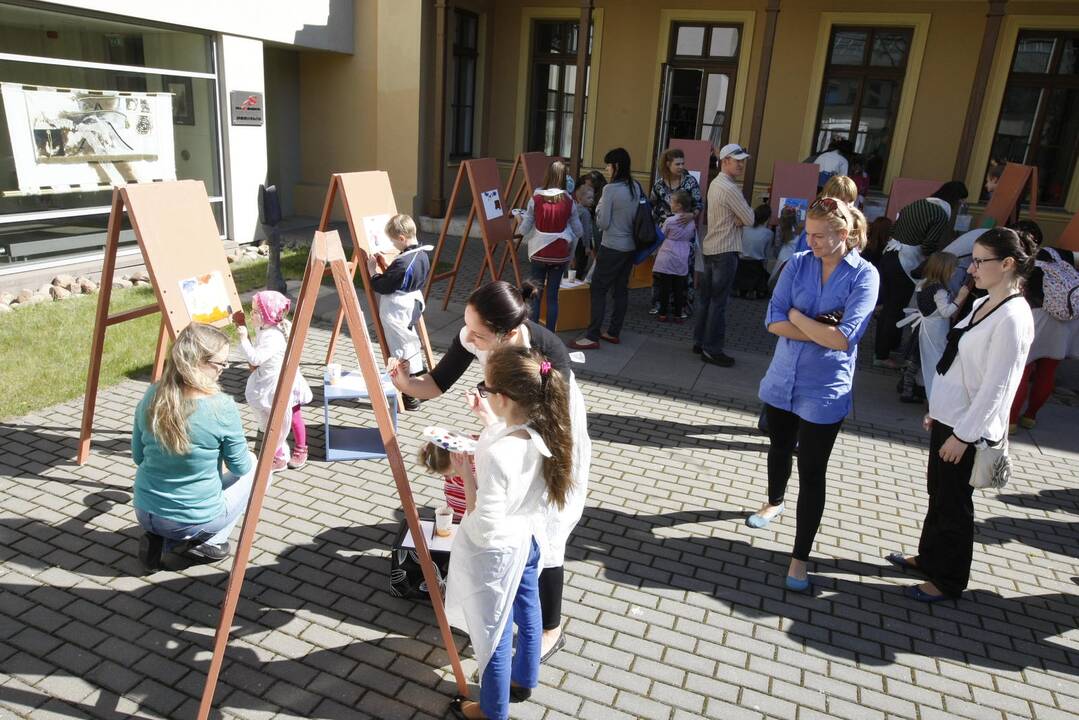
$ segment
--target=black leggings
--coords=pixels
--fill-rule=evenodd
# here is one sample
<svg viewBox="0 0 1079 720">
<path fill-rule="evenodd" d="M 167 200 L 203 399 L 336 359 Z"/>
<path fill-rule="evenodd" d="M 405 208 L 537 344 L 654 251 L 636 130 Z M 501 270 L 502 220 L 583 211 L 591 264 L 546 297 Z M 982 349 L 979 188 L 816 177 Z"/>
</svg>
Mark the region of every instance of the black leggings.
<svg viewBox="0 0 1079 720">
<path fill-rule="evenodd" d="M 564 576 L 564 566 L 543 568 L 539 576 L 538 587 L 543 629 L 544 631 L 556 629 L 561 625 L 561 611 Z"/>
<path fill-rule="evenodd" d="M 910 301 L 916 287 L 902 268 L 897 251 L 885 252 L 879 264 L 880 284 L 879 302 L 882 307 L 877 319 L 875 342 L 875 357 L 880 360 L 889 359 L 891 352 L 900 347 L 903 329 L 896 327 L 896 323 L 904 318 L 904 309 Z"/>
<path fill-rule="evenodd" d="M 968 446 L 958 464 L 946 462 L 940 458 L 939 451 L 954 429 L 934 420 L 931 431 L 927 472 L 928 508 L 923 524 L 917 559 L 918 568 L 948 597 L 958 598 L 967 586 L 972 562 L 974 535 L 974 509 L 972 499 L 974 489 L 969 483 L 973 468 L 975 451 L 974 446 Z"/>
<path fill-rule="evenodd" d="M 831 452 L 842 423 L 820 424 L 809 422 L 790 412 L 766 404 L 767 421 L 771 444 L 768 454 L 768 492 L 770 505 L 777 505 L 783 502 L 786 489 L 791 474 L 793 453 L 797 443 L 798 452 L 799 492 L 796 517 L 796 537 L 792 557 L 807 562 L 824 511 L 826 495 L 826 471 Z"/>
</svg>

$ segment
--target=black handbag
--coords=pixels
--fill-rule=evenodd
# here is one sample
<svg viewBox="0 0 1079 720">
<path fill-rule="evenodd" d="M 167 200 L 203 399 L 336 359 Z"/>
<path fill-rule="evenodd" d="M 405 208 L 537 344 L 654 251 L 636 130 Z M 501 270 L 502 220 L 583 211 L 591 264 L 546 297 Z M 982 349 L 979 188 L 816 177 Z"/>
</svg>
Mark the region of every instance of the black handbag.
<svg viewBox="0 0 1079 720">
<path fill-rule="evenodd" d="M 413 599 L 429 599 L 429 594 L 417 551 L 414 547 L 403 547 L 403 543 L 408 531 L 407 521 L 402 520 L 397 534 L 391 548 L 389 573 L 390 593 L 397 597 Z M 450 556 L 450 552 L 438 551 L 430 551 L 440 589 L 444 594 Z M 433 517 L 422 519 L 433 521 Z"/>
</svg>

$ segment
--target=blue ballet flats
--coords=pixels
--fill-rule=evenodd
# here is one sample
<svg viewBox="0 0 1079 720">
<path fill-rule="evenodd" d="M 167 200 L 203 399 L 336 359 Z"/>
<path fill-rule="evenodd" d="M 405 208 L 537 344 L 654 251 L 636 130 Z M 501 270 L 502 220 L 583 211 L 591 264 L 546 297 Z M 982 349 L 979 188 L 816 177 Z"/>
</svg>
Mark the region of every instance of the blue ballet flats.
<svg viewBox="0 0 1079 720">
<path fill-rule="evenodd" d="M 784 504 L 778 505 L 778 509 L 769 519 L 757 513 L 750 515 L 746 520 L 746 525 L 755 529 L 761 529 L 766 527 L 774 520 L 778 519 L 782 514 L 784 510 Z"/>
<path fill-rule="evenodd" d="M 792 576 L 788 575 L 785 580 L 785 587 L 793 592 L 808 593 L 812 585 L 811 581 L 808 575 L 805 579 L 798 579 Z"/>
</svg>

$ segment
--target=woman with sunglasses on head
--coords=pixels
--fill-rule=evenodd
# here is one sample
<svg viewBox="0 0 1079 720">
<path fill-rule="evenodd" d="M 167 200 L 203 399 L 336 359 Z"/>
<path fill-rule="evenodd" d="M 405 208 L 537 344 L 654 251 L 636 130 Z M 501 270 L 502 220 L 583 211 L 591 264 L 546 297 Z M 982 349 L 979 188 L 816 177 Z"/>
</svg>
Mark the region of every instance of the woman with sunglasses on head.
<svg viewBox="0 0 1079 720">
<path fill-rule="evenodd" d="M 969 485 L 974 464 L 975 444 L 983 439 L 994 446 L 1002 442 L 1007 434 L 1010 406 L 1021 380 L 1034 333 L 1033 316 L 1020 288 L 1034 267 L 1037 245 L 1030 235 L 1005 228 L 993 228 L 975 240 L 968 272 L 986 295 L 974 302 L 972 311 L 952 328 L 932 386 L 925 425 L 931 434 L 927 472 L 928 506 L 916 557 L 893 553 L 885 559 L 899 568 L 919 572 L 929 581 L 907 588 L 906 595 L 925 603 L 957 598 L 967 586 L 972 561 L 974 534 L 973 486 Z"/>
<path fill-rule="evenodd" d="M 162 568 L 168 552 L 187 555 L 196 560 L 220 560 L 229 556 L 229 535 L 247 505 L 254 479 L 255 459 L 248 449 L 240 414 L 231 396 L 222 393 L 217 381 L 228 364 L 229 343 L 227 335 L 212 326 L 195 323 L 180 331 L 167 356 L 161 380 L 148 388 L 135 413 L 131 444 L 136 469 L 133 503 L 138 521 L 146 533 L 140 542 L 139 558 L 147 572 Z"/>
<path fill-rule="evenodd" d="M 390 361 L 390 376 L 400 392 L 422 399 L 433 399 L 448 391 L 464 374 L 474 360 L 485 366 L 490 352 L 502 346 L 514 346 L 539 351 L 565 379 L 569 388 L 569 404 L 572 435 L 573 481 L 563 508 L 548 504 L 546 515 L 546 532 L 542 571 L 539 578 L 539 590 L 543 624 L 542 660 L 546 659 L 565 644 L 561 628 L 561 610 L 565 546 L 570 534 L 582 515 L 586 498 L 591 452 L 584 399 L 574 376 L 566 346 L 554 333 L 530 319 L 530 299 L 537 290 L 527 282 L 521 290 L 503 281 L 494 281 L 475 290 L 469 298 L 464 315 L 465 324 L 445 355 L 427 375 L 410 376 L 408 364 Z"/>
<path fill-rule="evenodd" d="M 825 507 L 826 473 L 830 454 L 844 418 L 849 413 L 858 342 L 865 331 L 877 300 L 879 278 L 876 269 L 859 254 L 866 241 L 866 220 L 859 210 L 842 200 L 823 197 L 809 207 L 805 228 L 810 251 L 793 255 L 781 275 L 772 296 L 766 318 L 767 329 L 779 338 L 773 358 L 760 386 L 759 398 L 764 402 L 770 440 L 768 459 L 768 501 L 746 521 L 751 528 L 764 528 L 783 512 L 785 492 L 791 474 L 794 449 L 798 446 L 799 494 L 796 519 L 796 537 L 785 585 L 792 591 L 807 592 L 812 588 L 806 566 Z"/>
</svg>

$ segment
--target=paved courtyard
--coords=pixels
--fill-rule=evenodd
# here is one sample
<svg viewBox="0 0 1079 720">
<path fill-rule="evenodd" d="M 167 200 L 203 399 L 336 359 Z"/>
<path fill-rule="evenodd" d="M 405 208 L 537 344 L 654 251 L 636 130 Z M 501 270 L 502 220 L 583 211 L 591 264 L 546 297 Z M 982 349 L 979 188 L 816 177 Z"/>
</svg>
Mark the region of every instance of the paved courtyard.
<svg viewBox="0 0 1079 720">
<path fill-rule="evenodd" d="M 513 706 L 513 718 L 684 719 L 695 718 L 1075 718 L 1079 710 L 1079 444 L 1074 438 L 1079 409 L 1057 400 L 1045 409 L 1041 427 L 1016 439 L 1017 475 L 1006 492 L 976 494 L 977 532 L 971 590 L 958 605 L 921 606 L 899 594 L 913 580 L 885 566 L 884 553 L 915 548 L 925 501 L 926 436 L 917 427 L 921 410 L 895 402 L 893 375 L 861 370 L 855 416 L 844 425 L 829 470 L 829 501 L 810 569 L 820 588 L 813 598 L 790 593 L 781 584 L 793 538 L 793 512 L 763 532 L 748 529 L 742 520 L 764 499 L 766 440 L 756 432 L 755 386 L 766 366 L 772 344 L 760 326 L 763 302 L 732 301 L 731 351 L 739 363 L 731 371 L 703 365 L 688 351 L 689 326 L 659 326 L 644 313 L 648 291 L 636 291 L 624 344 L 591 354 L 578 374 L 589 408 L 594 451 L 588 509 L 569 547 L 565 604 L 567 646 L 544 667 L 533 701 Z M 135 554 L 139 535 L 131 503 L 130 417 L 147 383 L 131 380 L 102 393 L 92 458 L 83 468 L 73 463 L 82 402 L 67 403 L 0 425 L 0 717 L 63 718 L 194 717 L 229 564 L 142 576 Z M 314 458 L 305 469 L 278 473 L 266 501 L 215 705 L 223 718 L 445 718 L 454 687 L 429 604 L 395 598 L 388 591 L 388 548 L 399 527 L 399 503 L 384 462 L 324 463 L 320 375 L 328 333 L 324 325 L 313 330 L 301 368 L 317 392 L 306 412 Z M 409 461 L 427 424 L 470 428 L 460 390 L 401 416 L 399 433 Z M 444 349 L 461 322 L 459 303 L 428 312 L 435 347 Z M 409 463 L 417 503 L 431 508 L 440 503 L 441 484 Z M 370 424 L 369 410 L 347 405 L 334 409 L 334 424 Z M 242 401 L 246 372 L 238 361 L 222 376 L 226 390 Z M 475 667 L 465 636 L 457 635 L 468 675 Z M 480 379 L 474 366 L 458 388 Z M 243 406 L 250 438 L 256 427 Z"/>
</svg>

